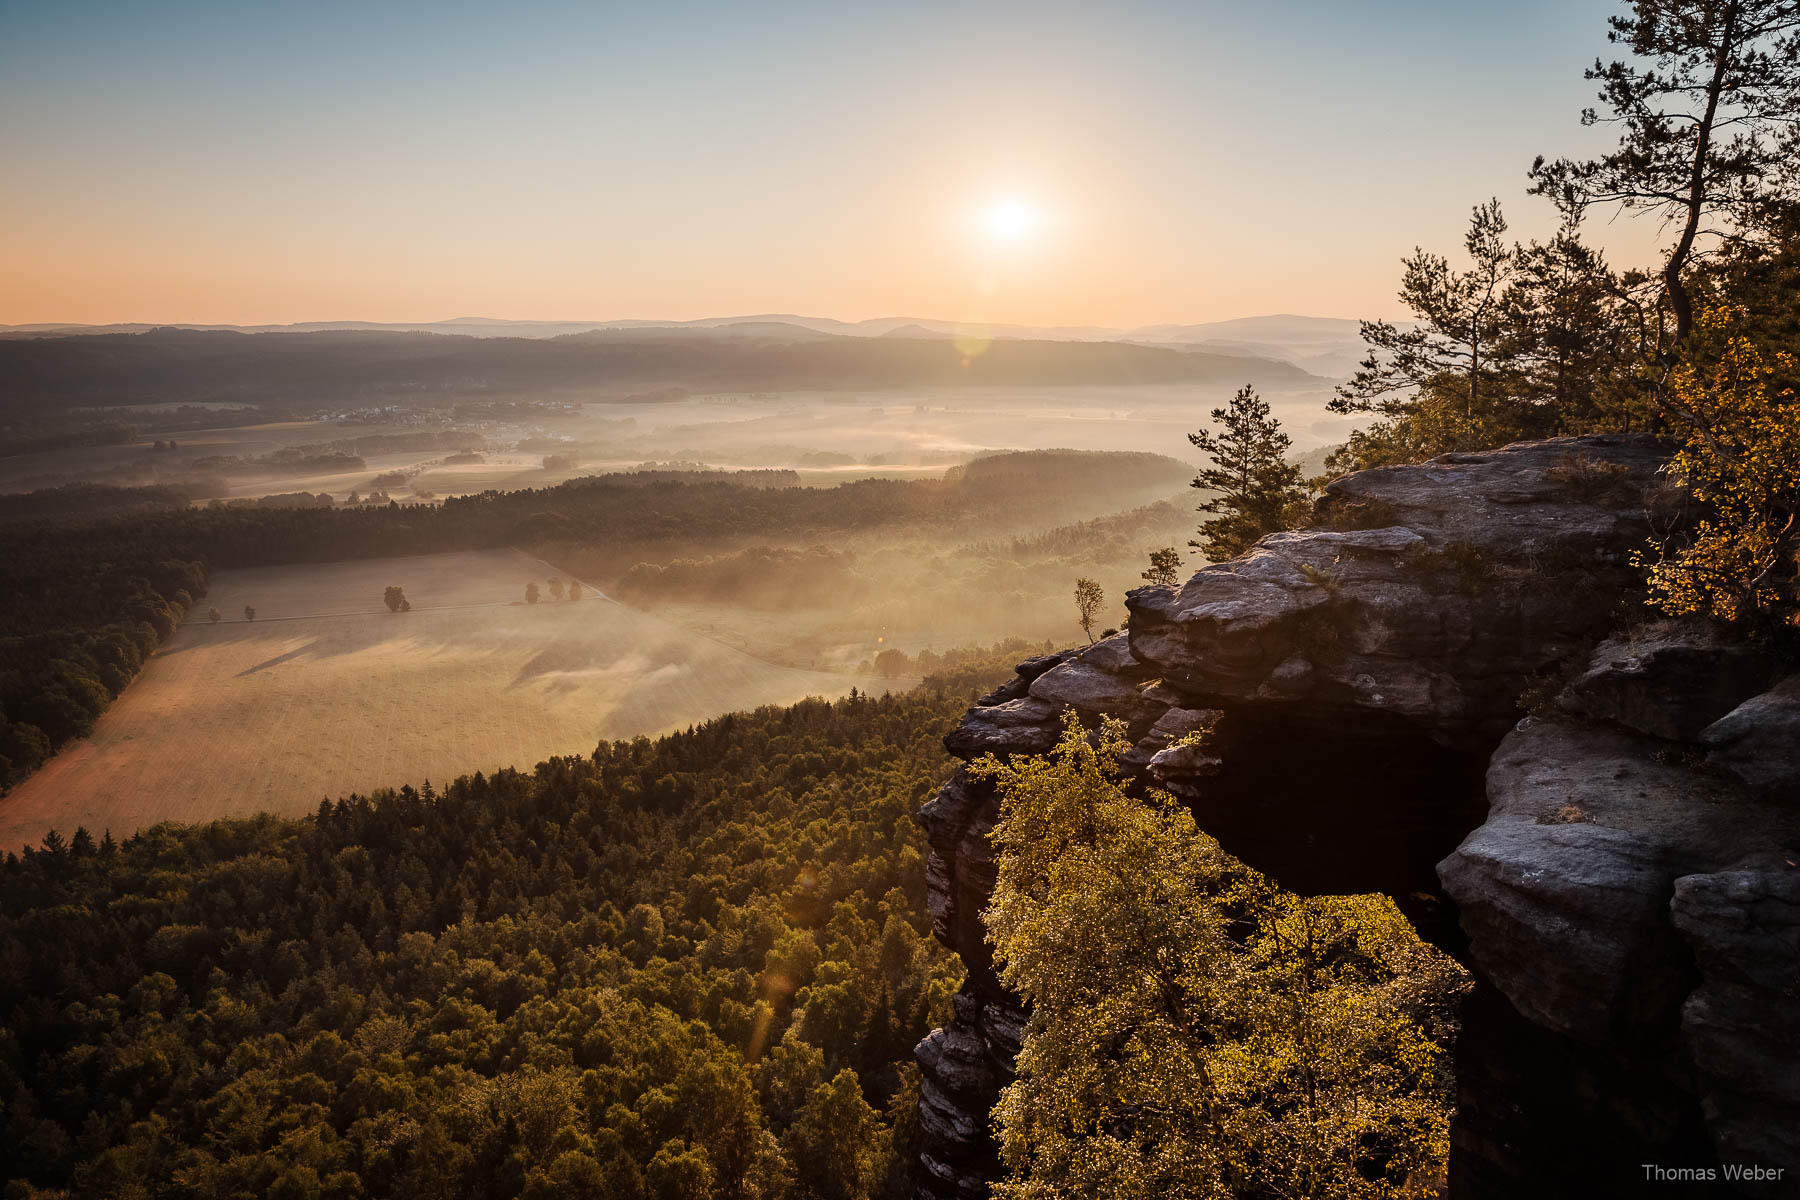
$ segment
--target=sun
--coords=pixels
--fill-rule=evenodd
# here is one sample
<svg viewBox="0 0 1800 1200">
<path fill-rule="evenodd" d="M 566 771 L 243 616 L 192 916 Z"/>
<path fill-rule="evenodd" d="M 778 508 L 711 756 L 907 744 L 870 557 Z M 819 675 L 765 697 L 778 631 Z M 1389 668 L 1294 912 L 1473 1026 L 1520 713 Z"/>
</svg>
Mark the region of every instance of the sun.
<svg viewBox="0 0 1800 1200">
<path fill-rule="evenodd" d="M 1039 224 L 1038 215 L 1030 205 L 1015 199 L 1004 199 L 991 204 L 984 216 L 984 225 L 987 231 L 994 239 L 1005 242 L 1015 242 L 1023 240 L 1035 231 Z"/>
</svg>

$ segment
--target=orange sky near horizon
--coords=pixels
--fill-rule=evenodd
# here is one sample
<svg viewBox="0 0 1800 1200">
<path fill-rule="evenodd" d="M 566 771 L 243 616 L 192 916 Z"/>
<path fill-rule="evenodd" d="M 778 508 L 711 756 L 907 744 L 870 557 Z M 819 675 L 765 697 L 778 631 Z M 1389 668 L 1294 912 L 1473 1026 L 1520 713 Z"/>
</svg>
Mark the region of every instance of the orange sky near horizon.
<svg viewBox="0 0 1800 1200">
<path fill-rule="evenodd" d="M 1548 206 L 1523 196 L 1530 155 L 1583 148 L 1581 65 L 1603 49 L 1606 2 L 1531 0 L 1504 14 L 1387 0 L 1354 14 L 1320 0 L 1261 6 L 1128 4 L 1106 13 L 1076 5 L 844 9 L 786 0 L 756 10 L 680 2 L 653 11 L 546 3 L 505 12 L 451 4 L 430 20 L 330 3 L 295 12 L 202 3 L 0 9 L 0 154 L 0 324 L 137 322 L 267 324 L 312 320 L 428 321 L 460 317 L 593 320 L 794 312 L 849 320 L 885 316 L 1120 328 L 1271 313 L 1395 317 L 1399 257 L 1417 244 L 1454 250 L 1471 204 L 1499 194 L 1520 235 L 1548 232 Z M 1656 231 L 1626 221 L 1598 230 L 1617 260 L 1642 261 Z"/>
</svg>

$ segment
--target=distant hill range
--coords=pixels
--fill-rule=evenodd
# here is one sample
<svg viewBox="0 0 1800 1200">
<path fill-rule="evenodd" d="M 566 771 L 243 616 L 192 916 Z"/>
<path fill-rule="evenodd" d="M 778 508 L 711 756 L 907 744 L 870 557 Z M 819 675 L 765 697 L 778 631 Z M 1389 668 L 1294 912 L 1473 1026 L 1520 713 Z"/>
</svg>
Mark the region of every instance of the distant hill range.
<svg viewBox="0 0 1800 1200">
<path fill-rule="evenodd" d="M 1 416 L 39 413 L 65 406 L 225 401 L 250 404 L 366 405 L 429 397 L 564 392 L 594 401 L 674 387 L 696 392 L 898 388 L 974 384 L 1045 386 L 1254 382 L 1267 389 L 1324 383 L 1290 360 L 1207 346 L 1020 337 L 993 331 L 974 334 L 903 321 L 850 336 L 787 319 L 768 318 L 675 325 L 619 324 L 551 335 L 550 327 L 533 325 L 530 337 L 498 332 L 505 325 L 448 322 L 427 330 L 364 328 L 270 332 L 168 328 L 74 336 L 47 330 L 0 339 Z"/>
<path fill-rule="evenodd" d="M 1001 340 L 1113 342 L 1268 359 L 1293 364 L 1310 373 L 1335 378 L 1347 375 L 1364 354 L 1356 320 L 1288 315 L 1255 316 L 1211 323 L 1150 325 L 1127 329 L 1092 326 L 1031 326 L 1011 324 L 970 324 L 931 318 L 894 317 L 852 322 L 790 314 L 764 314 L 691 320 L 536 321 L 473 317 L 418 323 L 320 322 L 257 326 L 124 324 L 100 326 L 61 324 L 0 326 L 0 340 L 102 334 L 131 334 L 167 329 L 268 333 L 374 332 L 439 334 L 483 338 L 549 339 L 600 332 L 655 331 L 659 337 L 686 330 L 697 336 L 764 336 L 797 338 L 805 333 L 846 337 L 935 340 L 963 336 Z"/>
</svg>

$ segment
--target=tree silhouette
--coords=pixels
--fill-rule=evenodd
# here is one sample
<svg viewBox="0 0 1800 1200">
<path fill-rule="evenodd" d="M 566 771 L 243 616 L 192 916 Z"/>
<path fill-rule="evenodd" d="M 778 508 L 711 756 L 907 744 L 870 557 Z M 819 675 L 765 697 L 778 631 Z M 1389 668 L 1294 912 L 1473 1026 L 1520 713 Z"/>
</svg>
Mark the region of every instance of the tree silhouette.
<svg viewBox="0 0 1800 1200">
<path fill-rule="evenodd" d="M 535 582 L 527 582 L 524 593 L 525 599 L 528 604 L 537 604 L 541 597 L 539 589 Z"/>
<path fill-rule="evenodd" d="M 1171 546 L 1149 551 L 1149 567 L 1140 576 L 1152 585 L 1171 586 L 1177 582 L 1181 565 L 1181 554 L 1176 547 Z"/>
<path fill-rule="evenodd" d="M 573 601 L 582 599 L 583 591 L 581 584 L 578 581 L 570 580 L 568 584 L 567 599 Z"/>
<path fill-rule="evenodd" d="M 565 590 L 565 586 L 562 580 L 554 578 L 548 581 L 548 588 L 551 598 L 558 601 L 563 599 Z"/>
<path fill-rule="evenodd" d="M 1190 442 L 1211 459 L 1212 465 L 1199 473 L 1190 486 L 1218 493 L 1198 506 L 1198 511 L 1215 515 L 1200 526 L 1200 539 L 1188 543 L 1220 562 L 1243 552 L 1265 535 L 1287 527 L 1290 510 L 1306 498 L 1300 470 L 1285 460 L 1291 441 L 1251 385 L 1238 390 L 1227 409 L 1212 409 L 1211 420 L 1222 427 L 1219 433 L 1203 430 L 1189 435 Z"/>
<path fill-rule="evenodd" d="M 216 624 L 221 620 L 221 613 L 215 606 L 208 610 L 208 617 L 209 621 Z"/>
<path fill-rule="evenodd" d="M 1540 156 L 1531 169 L 1534 189 L 1576 214 L 1593 205 L 1615 205 L 1653 214 L 1678 231 L 1660 276 L 1676 321 L 1672 342 L 1660 356 L 1671 367 L 1675 349 L 1695 328 L 1695 305 L 1685 273 L 1701 250 L 1701 240 L 1725 241 L 1765 213 L 1800 147 L 1800 6 L 1792 0 L 1633 0 L 1630 15 L 1610 17 L 1609 42 L 1627 46 L 1642 63 L 1596 61 L 1585 77 L 1598 83 L 1604 112 L 1590 108 L 1582 114 L 1583 125 L 1610 124 L 1620 129 L 1619 147 L 1592 160 L 1547 162 Z"/>
<path fill-rule="evenodd" d="M 388 586 L 384 593 L 384 602 L 390 612 L 410 611 L 410 604 L 406 599 L 403 588 L 398 586 Z"/>
<path fill-rule="evenodd" d="M 250 604 L 245 604 L 243 611 L 245 621 L 254 621 L 256 614 L 256 610 Z"/>
<path fill-rule="evenodd" d="M 1099 584 L 1090 578 L 1082 577 L 1077 580 L 1074 589 L 1074 599 L 1078 612 L 1080 624 L 1084 632 L 1090 639 L 1090 644 L 1094 640 L 1092 630 L 1095 619 L 1105 601 L 1104 593 Z"/>
<path fill-rule="evenodd" d="M 1349 382 L 1340 386 L 1327 407 L 1338 413 L 1374 412 L 1389 417 L 1410 412 L 1420 388 L 1455 394 L 1464 424 L 1474 426 L 1483 411 L 1482 373 L 1493 374 L 1494 366 L 1484 356 L 1500 338 L 1505 290 L 1516 267 L 1516 248 L 1503 239 L 1508 227 L 1497 199 L 1474 208 L 1464 244 L 1472 264 L 1468 271 L 1454 271 L 1445 257 L 1419 248 L 1404 260 L 1400 299 L 1420 320 L 1408 330 L 1383 321 L 1362 321 L 1362 337 L 1371 350 Z"/>
<path fill-rule="evenodd" d="M 889 648 L 881 651 L 874 656 L 873 665 L 875 672 L 885 677 L 891 678 L 905 672 L 909 663 L 907 655 L 898 649 Z"/>
</svg>

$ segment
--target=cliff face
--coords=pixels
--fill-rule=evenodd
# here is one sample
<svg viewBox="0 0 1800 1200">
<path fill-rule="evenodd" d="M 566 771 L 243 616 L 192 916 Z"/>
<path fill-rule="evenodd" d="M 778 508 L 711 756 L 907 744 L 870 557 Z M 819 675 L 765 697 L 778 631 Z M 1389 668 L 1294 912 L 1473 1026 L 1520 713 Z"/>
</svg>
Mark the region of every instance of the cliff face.
<svg viewBox="0 0 1800 1200">
<path fill-rule="evenodd" d="M 1430 938 L 1473 963 L 1480 984 L 1466 1011 L 1452 1188 L 1465 1197 L 1513 1196 L 1522 1180 L 1552 1194 L 1606 1194 L 1641 1179 L 1641 1164 L 1756 1153 L 1774 1165 L 1786 1144 L 1750 1134 L 1800 1095 L 1794 1013 L 1797 915 L 1793 734 L 1800 730 L 1800 690 L 1776 688 L 1766 659 L 1679 637 L 1637 648 L 1599 642 L 1621 618 L 1662 455 L 1647 438 L 1557 439 L 1360 473 L 1331 484 L 1314 528 L 1269 537 L 1240 559 L 1203 568 L 1184 585 L 1132 591 L 1128 633 L 1019 665 L 1016 678 L 978 702 L 945 741 L 957 757 L 1040 753 L 1054 743 L 1064 708 L 1128 722 L 1133 772 L 1183 798 L 1227 849 L 1299 892 L 1387 891 Z M 995 880 L 987 839 L 999 807 L 991 789 L 959 772 L 918 814 L 929 836 L 928 880 L 935 932 L 969 968 L 952 1023 L 921 1042 L 924 1197 L 980 1197 L 996 1171 L 987 1113 L 1009 1077 L 1025 1015 L 996 980 L 980 917 Z M 1593 651 L 1592 668 L 1563 694 L 1560 720 L 1521 722 L 1520 695 L 1534 686 L 1547 712 L 1551 673 Z M 1197 727 L 1213 730 L 1205 753 L 1168 743 Z M 1575 1141 L 1584 1145 L 1578 1170 L 1549 1173 Z"/>
</svg>

